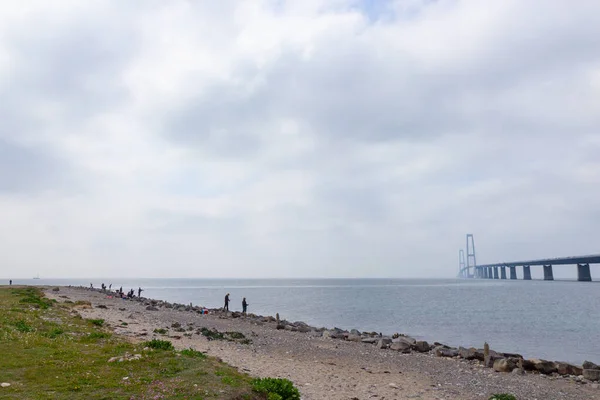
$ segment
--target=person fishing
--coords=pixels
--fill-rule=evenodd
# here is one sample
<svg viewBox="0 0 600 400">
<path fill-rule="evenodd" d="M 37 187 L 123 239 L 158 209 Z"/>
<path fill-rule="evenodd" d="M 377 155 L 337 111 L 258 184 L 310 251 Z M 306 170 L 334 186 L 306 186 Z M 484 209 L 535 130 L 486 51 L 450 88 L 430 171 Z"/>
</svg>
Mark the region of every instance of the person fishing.
<svg viewBox="0 0 600 400">
<path fill-rule="evenodd" d="M 244 296 L 242 303 L 243 313 L 246 314 L 247 310 L 248 303 L 247 302 L 245 297 Z"/>
<path fill-rule="evenodd" d="M 229 301 L 229 298 L 230 294 L 228 293 L 227 293 L 224 300 L 224 310 L 229 311 L 229 307 L 228 307 L 230 299 Z"/>
</svg>

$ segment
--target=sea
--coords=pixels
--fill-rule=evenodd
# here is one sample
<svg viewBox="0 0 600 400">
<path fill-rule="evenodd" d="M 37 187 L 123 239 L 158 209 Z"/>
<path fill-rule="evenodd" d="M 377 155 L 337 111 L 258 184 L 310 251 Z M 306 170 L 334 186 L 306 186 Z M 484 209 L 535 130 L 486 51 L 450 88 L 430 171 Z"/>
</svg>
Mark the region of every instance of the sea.
<svg viewBox="0 0 600 400">
<path fill-rule="evenodd" d="M 66 285 L 99 287 L 101 283 L 125 290 L 144 288 L 143 296 L 185 304 L 200 305 L 211 308 L 222 307 L 225 293 L 230 293 L 230 310 L 241 310 L 242 297 L 247 298 L 249 312 L 264 315 L 280 314 L 281 318 L 290 321 L 302 321 L 317 327 L 352 329 L 386 334 L 401 333 L 423 340 L 440 342 L 453 346 L 482 347 L 485 341 L 496 351 L 520 353 L 526 357 L 569 362 L 581 364 L 585 360 L 600 363 L 600 282 L 553 281 L 430 279 L 120 279 L 116 278 L 96 279 L 41 279 L 14 280 L 12 284 L 39 285 Z"/>
</svg>

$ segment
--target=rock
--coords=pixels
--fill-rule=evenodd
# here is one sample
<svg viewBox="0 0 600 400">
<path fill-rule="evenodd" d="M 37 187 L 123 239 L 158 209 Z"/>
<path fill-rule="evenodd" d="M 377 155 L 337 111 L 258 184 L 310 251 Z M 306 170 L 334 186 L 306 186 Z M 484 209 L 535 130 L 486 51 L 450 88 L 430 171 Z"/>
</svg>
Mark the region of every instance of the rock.
<svg viewBox="0 0 600 400">
<path fill-rule="evenodd" d="M 519 368 L 516 368 L 512 370 L 512 373 L 516 375 L 523 375 L 525 374 L 524 370 L 523 370 Z"/>
<path fill-rule="evenodd" d="M 374 338 L 363 338 L 361 341 L 364 343 L 373 344 L 377 343 L 380 339 L 376 338 L 372 337 Z"/>
<path fill-rule="evenodd" d="M 408 336 L 401 335 L 397 338 L 395 339 L 398 341 L 402 341 L 407 343 L 411 345 L 413 345 L 416 343 L 416 339 L 413 338 Z"/>
<path fill-rule="evenodd" d="M 413 347 L 415 350 L 422 353 L 429 352 L 431 348 L 427 341 L 417 341 Z"/>
<path fill-rule="evenodd" d="M 398 342 L 394 342 L 389 346 L 390 350 L 393 350 L 398 351 L 404 353 L 410 353 L 411 351 L 411 345 L 406 342 L 400 341 Z"/>
<path fill-rule="evenodd" d="M 354 342 L 360 342 L 362 341 L 362 337 L 359 335 L 353 334 L 349 334 L 346 340 Z"/>
<path fill-rule="evenodd" d="M 457 349 L 453 348 L 446 349 L 446 348 L 439 346 L 434 349 L 435 356 L 440 357 L 455 357 L 459 354 Z"/>
<path fill-rule="evenodd" d="M 588 361 L 584 361 L 583 366 L 582 364 L 583 369 L 600 370 L 600 366 L 599 366 L 592 362 Z"/>
<path fill-rule="evenodd" d="M 0 384 L 0 387 L 7 388 L 5 387 L 10 387 L 11 385 L 10 383 L 4 382 Z"/>
<path fill-rule="evenodd" d="M 516 363 L 511 359 L 503 358 L 499 358 L 501 359 L 496 359 L 493 364 L 493 369 L 497 372 L 511 372 L 512 370 L 516 368 Z"/>
<path fill-rule="evenodd" d="M 172 326 L 170 327 L 175 328 L 181 328 L 181 324 L 178 322 L 176 322 L 170 325 Z"/>
<path fill-rule="evenodd" d="M 384 349 L 388 347 L 392 342 L 392 340 L 388 338 L 380 338 L 377 344 L 377 348 L 382 349 Z"/>
<path fill-rule="evenodd" d="M 399 386 L 398 385 L 394 383 L 390 383 L 388 386 L 395 389 L 399 389 Z"/>
<path fill-rule="evenodd" d="M 534 363 L 535 369 L 536 370 L 543 374 L 548 375 L 554 373 L 552 372 L 557 372 L 557 370 L 556 365 L 552 362 L 544 360 L 538 359 L 529 360 Z"/>
<path fill-rule="evenodd" d="M 107 306 L 105 305 L 99 304 L 101 305 L 97 305 L 96 308 L 105 309 L 107 309 Z"/>
<path fill-rule="evenodd" d="M 158 311 L 158 308 L 157 308 L 153 306 L 148 306 L 147 305 L 146 310 L 151 311 Z"/>
<path fill-rule="evenodd" d="M 523 356 L 519 354 L 515 353 L 500 353 L 506 358 L 518 358 L 523 359 Z"/>
<path fill-rule="evenodd" d="M 530 360 L 523 359 L 521 362 L 522 362 L 522 366 L 525 371 L 534 371 L 536 370 L 535 365 L 535 363 Z"/>
<path fill-rule="evenodd" d="M 582 373 L 584 378 L 585 378 L 591 381 L 600 381 L 600 369 L 583 369 Z"/>
<path fill-rule="evenodd" d="M 557 369 L 558 374 L 563 375 L 581 375 L 583 370 L 582 368 L 565 362 L 555 362 L 555 365 Z"/>
<path fill-rule="evenodd" d="M 468 349 L 463 347 L 459 347 L 458 351 L 461 358 L 468 360 L 473 360 L 477 359 L 476 352 L 478 351 L 474 348 L 470 348 Z"/>
<path fill-rule="evenodd" d="M 311 328 L 309 326 L 301 325 L 297 327 L 298 332 L 307 333 L 311 331 Z"/>
<path fill-rule="evenodd" d="M 499 359 L 504 359 L 503 355 L 496 352 L 492 350 L 490 350 L 488 356 L 484 358 L 484 366 L 488 368 L 493 368 L 494 364 L 495 361 Z"/>
<path fill-rule="evenodd" d="M 355 329 L 352 329 L 350 332 L 351 335 L 356 335 L 360 336 L 361 334 L 361 332 Z"/>
</svg>

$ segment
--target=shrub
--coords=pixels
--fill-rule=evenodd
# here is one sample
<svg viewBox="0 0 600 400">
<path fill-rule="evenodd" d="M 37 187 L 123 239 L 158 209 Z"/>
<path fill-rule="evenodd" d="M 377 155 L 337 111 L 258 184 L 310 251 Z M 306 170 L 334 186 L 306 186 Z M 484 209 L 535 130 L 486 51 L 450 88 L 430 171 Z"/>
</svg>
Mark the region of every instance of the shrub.
<svg viewBox="0 0 600 400">
<path fill-rule="evenodd" d="M 159 350 L 173 350 L 174 348 L 171 342 L 163 340 L 154 339 L 150 341 L 144 342 L 144 346 Z"/>
<path fill-rule="evenodd" d="M 286 379 L 276 378 L 263 378 L 259 379 L 253 379 L 251 383 L 254 391 L 261 393 L 266 394 L 268 400 L 300 400 L 300 394 L 298 390 L 292 382 Z"/>
<path fill-rule="evenodd" d="M 190 349 L 185 349 L 181 351 L 181 354 L 185 356 L 196 358 L 205 359 L 207 358 L 206 354 L 203 353 L 192 348 L 188 348 Z"/>
<path fill-rule="evenodd" d="M 58 328 L 54 328 L 47 333 L 46 336 L 51 339 L 53 339 L 60 335 L 64 333 L 64 330 L 61 328 L 56 327 Z"/>
<path fill-rule="evenodd" d="M 162 328 L 157 328 L 159 329 L 154 329 L 153 333 L 163 334 L 161 335 L 167 334 L 168 331 L 166 329 Z"/>
<path fill-rule="evenodd" d="M 14 324 L 16 329 L 20 332 L 25 333 L 32 332 L 34 329 L 23 320 L 19 320 Z"/>
<path fill-rule="evenodd" d="M 103 332 L 93 332 L 86 336 L 87 339 L 106 339 L 111 337 L 111 334 Z"/>
<path fill-rule="evenodd" d="M 505 393 L 503 394 L 494 394 L 488 399 L 491 400 L 517 400 L 517 399 L 514 395 Z"/>
<path fill-rule="evenodd" d="M 222 340 L 225 338 L 224 337 L 223 333 L 222 333 L 215 329 L 216 330 L 211 330 L 205 327 L 204 326 L 201 330 L 202 335 L 208 338 L 209 339 L 218 340 Z"/>
<path fill-rule="evenodd" d="M 233 339 L 245 339 L 245 335 L 240 332 L 225 332 L 227 335 Z"/>
<path fill-rule="evenodd" d="M 89 321 L 92 325 L 100 327 L 103 326 L 103 325 L 105 321 L 102 319 L 89 319 Z"/>
</svg>

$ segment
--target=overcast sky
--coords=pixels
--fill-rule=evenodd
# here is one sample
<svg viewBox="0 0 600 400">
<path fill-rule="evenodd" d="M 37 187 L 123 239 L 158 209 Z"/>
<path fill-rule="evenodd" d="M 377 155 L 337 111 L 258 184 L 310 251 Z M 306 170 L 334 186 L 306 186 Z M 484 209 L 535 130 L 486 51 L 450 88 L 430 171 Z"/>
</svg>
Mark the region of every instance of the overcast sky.
<svg viewBox="0 0 600 400">
<path fill-rule="evenodd" d="M 458 249 L 465 246 L 465 234 L 474 232 L 478 263 L 532 258 L 600 253 L 600 0 L 401 0 L 195 1 L 25 0 L 0 3 L 0 277 L 112 277 L 455 277 Z"/>
</svg>

